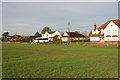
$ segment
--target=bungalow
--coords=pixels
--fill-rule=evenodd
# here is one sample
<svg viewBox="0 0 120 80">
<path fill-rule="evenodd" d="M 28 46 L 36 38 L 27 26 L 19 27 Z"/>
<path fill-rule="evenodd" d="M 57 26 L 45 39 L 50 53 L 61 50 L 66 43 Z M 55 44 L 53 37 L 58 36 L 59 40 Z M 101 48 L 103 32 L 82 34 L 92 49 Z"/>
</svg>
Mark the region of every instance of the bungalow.
<svg viewBox="0 0 120 80">
<path fill-rule="evenodd" d="M 41 42 L 40 43 L 44 42 L 48 42 L 53 41 L 54 38 L 56 38 L 60 39 L 61 37 L 61 33 L 58 31 L 47 31 L 49 32 L 45 32 L 45 34 L 42 34 L 42 37 L 39 37 L 34 40 L 34 43 L 39 42 L 37 43 Z"/>
<path fill-rule="evenodd" d="M 61 40 L 64 42 L 75 40 L 86 40 L 87 39 L 86 36 L 85 36 L 78 31 L 74 32 L 67 32 L 63 33 Z"/>
<path fill-rule="evenodd" d="M 119 34 L 120 30 L 120 20 L 110 20 L 108 21 L 99 27 L 97 29 L 96 25 L 94 25 L 94 29 L 90 32 L 89 37 L 90 35 L 90 42 L 103 42 L 116 43 L 120 43 L 120 32 Z"/>
</svg>

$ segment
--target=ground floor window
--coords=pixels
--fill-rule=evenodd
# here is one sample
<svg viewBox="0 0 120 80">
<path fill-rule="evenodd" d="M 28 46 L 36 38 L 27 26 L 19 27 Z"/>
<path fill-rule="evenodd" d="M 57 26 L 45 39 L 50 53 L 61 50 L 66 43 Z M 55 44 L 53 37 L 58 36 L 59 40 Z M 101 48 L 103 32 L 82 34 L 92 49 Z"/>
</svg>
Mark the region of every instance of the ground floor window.
<svg viewBox="0 0 120 80">
<path fill-rule="evenodd" d="M 101 39 L 98 37 L 90 37 L 90 40 L 93 41 L 99 41 Z"/>
<path fill-rule="evenodd" d="M 118 37 L 105 37 L 105 41 L 118 41 Z"/>
</svg>

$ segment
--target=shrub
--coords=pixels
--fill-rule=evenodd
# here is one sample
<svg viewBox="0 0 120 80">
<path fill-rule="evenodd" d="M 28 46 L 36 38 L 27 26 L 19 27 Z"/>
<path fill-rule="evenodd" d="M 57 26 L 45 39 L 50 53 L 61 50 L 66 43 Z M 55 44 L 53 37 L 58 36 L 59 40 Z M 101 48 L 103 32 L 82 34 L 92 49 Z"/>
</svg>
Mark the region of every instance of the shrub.
<svg viewBox="0 0 120 80">
<path fill-rule="evenodd" d="M 90 42 L 90 39 L 86 40 L 74 40 L 70 42 Z"/>
</svg>

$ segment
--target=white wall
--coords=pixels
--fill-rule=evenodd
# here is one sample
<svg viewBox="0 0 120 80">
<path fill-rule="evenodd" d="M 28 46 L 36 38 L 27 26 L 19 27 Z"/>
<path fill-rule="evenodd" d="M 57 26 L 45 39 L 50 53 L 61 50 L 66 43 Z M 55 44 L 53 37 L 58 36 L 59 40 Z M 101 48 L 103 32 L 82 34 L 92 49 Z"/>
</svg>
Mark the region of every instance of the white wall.
<svg viewBox="0 0 120 80">
<path fill-rule="evenodd" d="M 35 40 L 32 42 L 37 43 L 39 42 L 40 43 L 46 42 L 49 42 L 49 40 Z"/>
<path fill-rule="evenodd" d="M 64 42 L 68 41 L 68 38 L 67 37 L 63 37 L 60 39 Z M 62 35 L 65 36 L 69 36 L 66 32 Z"/>
<path fill-rule="evenodd" d="M 119 29 L 117 25 L 111 21 L 104 30 L 104 37 L 106 37 L 107 35 L 114 36 L 112 35 L 117 35 L 118 37 L 118 28 Z M 113 30 L 116 30 L 117 32 L 117 33 L 114 33 Z M 107 32 L 109 29 L 110 33 Z"/>
<path fill-rule="evenodd" d="M 63 42 L 69 41 L 68 40 L 68 38 L 67 37 L 63 37 L 61 38 Z"/>
<path fill-rule="evenodd" d="M 100 41 L 100 38 L 98 37 L 90 37 L 90 41 Z"/>
<path fill-rule="evenodd" d="M 120 35 L 119 30 L 120 32 L 120 29 L 115 23 L 111 21 L 104 30 L 104 38 L 105 36 L 104 41 L 118 41 L 119 39 L 120 42 L 120 39 L 117 38 L 119 37 L 105 37 L 108 35 L 112 36 L 115 35 L 119 36 Z M 114 33 L 114 30 L 116 30 L 116 33 Z M 108 31 L 109 29 L 110 33 L 108 33 Z"/>
<path fill-rule="evenodd" d="M 92 30 L 92 34 L 97 34 L 101 31 L 99 31 L 96 29 L 97 30 Z"/>
<path fill-rule="evenodd" d="M 66 32 L 62 35 L 65 36 L 69 36 Z"/>
<path fill-rule="evenodd" d="M 56 36 L 54 35 L 59 35 L 59 40 L 61 36 L 61 33 L 57 31 L 55 33 L 51 34 L 50 35 L 47 31 L 45 34 L 42 34 L 42 38 L 48 38 Z"/>
<path fill-rule="evenodd" d="M 49 34 L 49 33 L 46 32 L 44 35 L 43 33 L 41 38 L 48 38 Z"/>
<path fill-rule="evenodd" d="M 53 34 L 53 38 L 55 35 L 59 35 L 58 37 L 60 40 L 61 36 L 61 33 L 57 31 Z"/>
<path fill-rule="evenodd" d="M 106 37 L 105 36 L 104 41 L 118 41 L 118 37 Z"/>
</svg>

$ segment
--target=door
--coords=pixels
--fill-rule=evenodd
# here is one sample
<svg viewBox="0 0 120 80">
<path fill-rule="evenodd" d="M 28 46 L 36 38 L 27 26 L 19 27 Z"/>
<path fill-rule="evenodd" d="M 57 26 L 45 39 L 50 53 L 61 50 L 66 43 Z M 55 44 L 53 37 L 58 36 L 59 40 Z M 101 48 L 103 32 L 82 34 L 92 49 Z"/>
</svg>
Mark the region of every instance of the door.
<svg viewBox="0 0 120 80">
<path fill-rule="evenodd" d="M 100 42 L 104 42 L 104 38 L 102 38 L 104 37 L 100 38 Z"/>
</svg>

